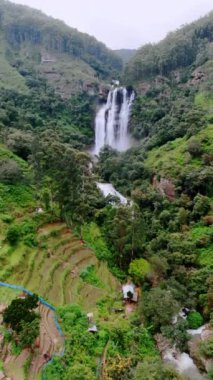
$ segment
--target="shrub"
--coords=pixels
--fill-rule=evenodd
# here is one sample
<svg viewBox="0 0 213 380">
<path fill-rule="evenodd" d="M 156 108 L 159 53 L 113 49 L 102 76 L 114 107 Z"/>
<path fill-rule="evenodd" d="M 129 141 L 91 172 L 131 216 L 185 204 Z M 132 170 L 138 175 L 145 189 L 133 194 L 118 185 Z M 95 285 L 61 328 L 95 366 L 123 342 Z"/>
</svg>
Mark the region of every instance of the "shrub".
<svg viewBox="0 0 213 380">
<path fill-rule="evenodd" d="M 1 216 L 1 220 L 5 223 L 9 224 L 13 222 L 14 218 L 12 215 L 4 214 Z"/>
<path fill-rule="evenodd" d="M 192 157 L 196 157 L 200 156 L 202 152 L 202 148 L 200 142 L 194 138 L 190 140 L 188 146 L 188 151 L 191 155 Z"/>
<path fill-rule="evenodd" d="M 22 172 L 17 162 L 11 159 L 5 159 L 0 161 L 0 181 L 5 182 L 3 183 L 13 184 L 21 180 L 22 178 Z"/>
<path fill-rule="evenodd" d="M 16 225 L 12 225 L 14 226 L 9 227 L 8 231 L 7 229 L 6 239 L 11 245 L 15 245 L 18 241 L 20 237 L 21 233 L 20 232 L 20 227 Z"/>
<path fill-rule="evenodd" d="M 160 326 L 165 326 L 171 323 L 173 316 L 179 311 L 179 306 L 177 302 L 172 295 L 171 291 L 158 288 L 154 288 L 149 292 L 144 292 L 142 300 L 141 309 L 142 315 L 144 315 L 147 323 L 152 325 L 155 331 L 159 330 Z"/>
<path fill-rule="evenodd" d="M 147 276 L 151 274 L 151 267 L 150 263 L 146 260 L 142 258 L 140 259 L 136 259 L 131 262 L 129 268 L 129 273 L 137 283 L 139 283 L 144 280 Z"/>
<path fill-rule="evenodd" d="M 23 240 L 26 246 L 31 247 L 35 247 L 39 244 L 38 243 L 36 239 L 36 236 L 34 234 L 30 234 L 26 236 L 25 236 Z"/>
<path fill-rule="evenodd" d="M 211 338 L 206 341 L 201 342 L 200 349 L 202 354 L 206 356 L 207 357 L 212 358 L 213 356 L 213 338 Z"/>
<path fill-rule="evenodd" d="M 166 336 L 169 339 L 171 339 L 174 345 L 175 343 L 176 347 L 183 351 L 186 350 L 187 350 L 187 343 L 190 337 L 188 333 L 187 334 L 188 322 L 186 321 L 181 319 L 174 325 L 166 326 L 162 327 L 161 331 L 165 337 Z"/>
<path fill-rule="evenodd" d="M 190 313 L 187 318 L 188 324 L 190 329 L 196 329 L 200 327 L 201 325 L 202 327 L 203 322 L 203 318 L 201 314 L 198 312 L 194 311 Z"/>
<path fill-rule="evenodd" d="M 193 215 L 195 218 L 199 218 L 199 217 L 207 215 L 210 209 L 210 200 L 208 197 L 198 194 L 194 199 Z"/>
<path fill-rule="evenodd" d="M 65 378 L 67 380 L 73 379 L 74 380 L 95 380 L 96 378 L 91 369 L 83 364 L 79 363 L 75 363 L 73 366 L 68 369 Z"/>
<path fill-rule="evenodd" d="M 148 358 L 141 363 L 138 364 L 138 365 L 135 372 L 134 380 L 165 380 L 180 380 L 182 379 L 180 375 L 176 372 L 176 370 L 165 364 L 158 358 Z"/>
</svg>

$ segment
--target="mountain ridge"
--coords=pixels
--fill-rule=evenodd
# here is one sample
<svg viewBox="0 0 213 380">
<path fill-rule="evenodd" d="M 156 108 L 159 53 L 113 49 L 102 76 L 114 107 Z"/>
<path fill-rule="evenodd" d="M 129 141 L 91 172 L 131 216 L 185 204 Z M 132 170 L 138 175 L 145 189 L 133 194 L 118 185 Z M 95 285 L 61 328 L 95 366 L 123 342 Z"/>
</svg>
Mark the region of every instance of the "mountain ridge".
<svg viewBox="0 0 213 380">
<path fill-rule="evenodd" d="M 102 82 L 116 76 L 122 68 L 122 63 L 121 59 L 103 44 L 87 34 L 79 32 L 77 29 L 67 26 L 64 22 L 45 15 L 45 14 L 32 8 L 21 5 L 14 4 L 8 1 L 0 0 L 0 24 L 1 42 L 2 46 L 1 51 L 1 58 L 4 62 L 5 70 L 2 74 L 1 78 L 15 70 L 19 81 L 24 86 L 25 77 L 29 71 L 46 78 L 58 94 L 67 97 L 73 93 L 84 91 L 98 92 Z M 13 86 L 15 87 L 16 81 Z"/>
</svg>

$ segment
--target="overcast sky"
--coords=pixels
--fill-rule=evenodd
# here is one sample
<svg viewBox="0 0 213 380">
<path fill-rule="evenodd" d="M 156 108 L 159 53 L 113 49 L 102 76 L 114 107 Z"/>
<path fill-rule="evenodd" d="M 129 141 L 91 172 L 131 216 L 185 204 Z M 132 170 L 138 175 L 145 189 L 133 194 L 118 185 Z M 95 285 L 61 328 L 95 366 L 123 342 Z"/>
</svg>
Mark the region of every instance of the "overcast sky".
<svg viewBox="0 0 213 380">
<path fill-rule="evenodd" d="M 41 10 L 47 14 L 64 21 L 69 25 L 76 28 L 80 31 L 88 33 L 104 43 L 109 47 L 114 49 L 121 48 L 137 48 L 147 42 L 156 42 L 163 38 L 168 32 L 174 30 L 184 24 L 193 21 L 209 12 L 213 7 L 212 0 L 104 0 L 14 0 L 13 2 L 27 5 Z"/>
</svg>

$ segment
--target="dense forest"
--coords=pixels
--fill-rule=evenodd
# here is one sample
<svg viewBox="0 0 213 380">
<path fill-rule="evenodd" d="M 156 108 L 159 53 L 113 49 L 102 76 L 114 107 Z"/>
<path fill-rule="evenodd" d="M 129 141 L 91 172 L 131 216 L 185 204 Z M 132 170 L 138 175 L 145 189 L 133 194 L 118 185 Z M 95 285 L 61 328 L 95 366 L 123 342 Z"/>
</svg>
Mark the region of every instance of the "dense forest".
<svg viewBox="0 0 213 380">
<path fill-rule="evenodd" d="M 213 73 L 212 36 L 213 13 L 170 34 L 158 44 L 144 46 L 129 60 L 121 77 L 122 82 L 134 87 L 136 94 L 130 122 L 130 132 L 136 144 L 123 154 L 106 145 L 94 161 L 88 152 L 94 140 L 94 120 L 100 86 L 105 86 L 122 68 L 121 60 L 111 51 L 94 39 L 36 11 L 0 0 L 1 49 L 0 60 L 1 75 L 8 73 L 10 79 L 1 83 L 0 98 L 0 281 L 24 286 L 54 305 L 64 338 L 63 354 L 53 357 L 46 355 L 44 362 L 53 359 L 43 370 L 46 379 L 57 380 L 187 380 L 188 375 L 164 362 L 162 346 L 175 350 L 176 358 L 183 353 L 190 354 L 200 372 L 199 379 L 213 379 L 212 359 L 213 293 L 213 201 Z M 0 289 L 0 303 L 7 304 L 0 330 L 3 341 L 3 356 L 0 352 L 0 370 L 14 377 L 16 359 L 23 360 L 22 349 L 28 352 L 20 372 L 23 379 L 31 378 L 38 353 L 39 320 L 45 325 L 44 309 L 40 308 L 37 315 L 34 310 L 38 301 L 38 297 L 16 300 L 17 293 Z M 138 289 L 139 302 L 129 311 L 122 299 L 121 284 L 132 280 Z M 130 201 L 126 207 L 115 197 L 104 198 L 96 185 L 97 181 L 111 182 Z M 205 339 L 197 338 L 193 340 L 188 332 L 204 325 L 207 332 Z M 51 70 L 56 76 L 61 69 L 62 77 L 69 78 L 73 91 L 64 90 L 64 79 L 52 78 Z M 94 320 L 88 325 L 88 314 L 91 310 Z M 88 327 L 93 328 L 95 323 L 97 330 L 88 333 Z M 82 81 L 82 87 L 77 86 L 79 77 Z M 52 62 L 41 64 L 42 58 Z M 133 295 L 128 294 L 130 305 Z M 89 75 L 85 79 L 85 66 Z"/>
<path fill-rule="evenodd" d="M 169 33 L 167 37 L 164 40 L 157 44 L 148 44 L 142 47 L 131 60 L 127 66 L 125 72 L 125 79 L 134 82 L 141 81 L 147 78 L 151 78 L 157 75 L 167 76 L 177 70 L 188 67 L 192 65 L 198 66 L 212 58 L 212 40 L 213 36 L 212 15 L 212 11 L 210 14 L 203 18 L 174 32 Z"/>
</svg>

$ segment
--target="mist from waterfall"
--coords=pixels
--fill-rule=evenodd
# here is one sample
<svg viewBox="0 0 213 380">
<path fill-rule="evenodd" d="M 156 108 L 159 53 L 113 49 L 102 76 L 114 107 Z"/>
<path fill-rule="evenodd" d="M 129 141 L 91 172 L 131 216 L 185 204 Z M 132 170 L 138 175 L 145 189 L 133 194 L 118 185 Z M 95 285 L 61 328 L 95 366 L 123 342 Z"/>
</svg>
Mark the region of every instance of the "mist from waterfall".
<svg viewBox="0 0 213 380">
<path fill-rule="evenodd" d="M 109 91 L 107 102 L 103 104 L 97 113 L 95 121 L 95 141 L 94 154 L 98 155 L 101 149 L 104 145 L 108 145 L 115 149 L 119 151 L 124 151 L 131 147 L 131 137 L 128 130 L 130 116 L 133 103 L 135 98 L 135 94 L 133 90 L 128 90 L 123 87 L 118 87 Z"/>
</svg>

